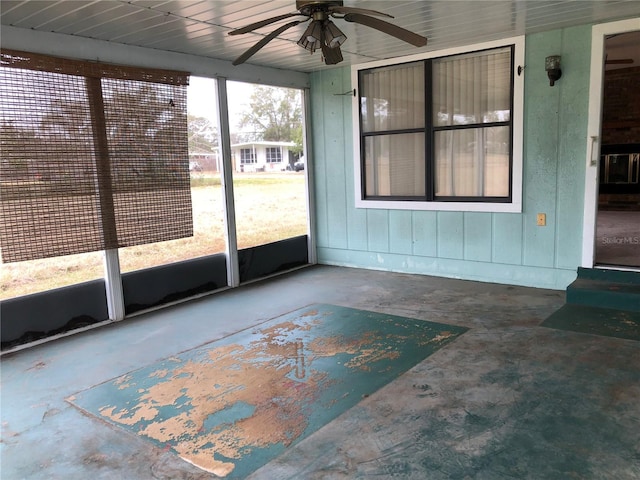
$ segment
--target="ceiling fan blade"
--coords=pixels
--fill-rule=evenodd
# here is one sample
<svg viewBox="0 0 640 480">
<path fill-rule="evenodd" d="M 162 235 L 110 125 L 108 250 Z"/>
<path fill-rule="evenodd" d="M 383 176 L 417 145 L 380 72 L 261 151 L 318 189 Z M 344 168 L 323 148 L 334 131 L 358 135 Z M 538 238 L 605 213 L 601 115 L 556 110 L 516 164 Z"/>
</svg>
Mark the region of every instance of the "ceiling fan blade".
<svg viewBox="0 0 640 480">
<path fill-rule="evenodd" d="M 229 35 L 237 35 L 247 33 L 276 22 L 290 17 L 303 15 L 296 11 L 295 13 L 284 14 L 261 21 L 253 23 L 237 29 L 228 32 Z"/>
<path fill-rule="evenodd" d="M 280 27 L 269 34 L 262 39 L 242 54 L 242 55 L 232 62 L 234 66 L 244 63 L 246 61 L 269 42 L 286 30 L 305 21 L 303 20 L 288 23 Z"/>
<path fill-rule="evenodd" d="M 339 63 L 343 61 L 343 57 L 341 53 L 340 47 L 338 46 L 332 48 L 328 47 L 324 41 L 322 41 L 321 46 L 322 52 L 326 65 L 334 65 Z"/>
<path fill-rule="evenodd" d="M 383 12 L 367 9 L 357 8 L 353 7 L 335 6 L 330 6 L 328 10 L 331 13 L 345 14 L 352 13 L 363 14 L 368 15 L 383 16 L 389 18 L 394 18 L 393 16 Z"/>
<path fill-rule="evenodd" d="M 373 17 L 356 13 L 350 13 L 345 15 L 344 20 L 355 23 L 364 25 L 375 29 L 418 47 L 425 46 L 427 43 L 427 38 L 410 31 L 387 22 Z"/>
</svg>

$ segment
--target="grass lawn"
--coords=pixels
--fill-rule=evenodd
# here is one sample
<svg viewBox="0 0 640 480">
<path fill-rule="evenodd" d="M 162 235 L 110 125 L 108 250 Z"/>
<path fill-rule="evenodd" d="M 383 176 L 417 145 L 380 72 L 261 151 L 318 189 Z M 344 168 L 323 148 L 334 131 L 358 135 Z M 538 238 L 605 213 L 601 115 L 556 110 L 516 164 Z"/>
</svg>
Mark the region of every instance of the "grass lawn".
<svg viewBox="0 0 640 480">
<path fill-rule="evenodd" d="M 303 173 L 286 172 L 281 174 L 234 174 L 234 187 L 238 245 L 240 249 L 263 244 L 307 233 L 307 213 Z M 197 173 L 192 180 L 192 198 L 194 225 L 194 237 L 119 249 L 121 270 L 127 272 L 225 251 L 225 243 L 222 192 L 219 177 Z M 6 299 L 103 277 L 102 251 L 83 254 L 17 263 L 2 264 L 0 276 L 0 299 Z"/>
</svg>

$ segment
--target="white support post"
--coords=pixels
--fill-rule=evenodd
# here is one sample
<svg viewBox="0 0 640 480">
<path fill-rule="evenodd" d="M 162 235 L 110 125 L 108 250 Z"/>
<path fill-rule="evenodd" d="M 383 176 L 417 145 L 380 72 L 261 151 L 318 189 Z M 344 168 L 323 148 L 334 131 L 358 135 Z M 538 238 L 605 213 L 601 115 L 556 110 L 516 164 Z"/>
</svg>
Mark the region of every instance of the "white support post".
<svg viewBox="0 0 640 480">
<path fill-rule="evenodd" d="M 225 205 L 224 218 L 226 237 L 227 284 L 232 287 L 240 285 L 238 258 L 233 181 L 233 168 L 231 158 L 230 135 L 228 113 L 228 104 L 226 78 L 217 78 L 218 108 L 218 118 L 222 151 L 222 169 L 221 182 Z"/>
<path fill-rule="evenodd" d="M 109 319 L 115 321 L 119 321 L 124 319 L 125 313 L 123 292 L 118 253 L 117 249 L 104 250 L 105 284 Z"/>
<path fill-rule="evenodd" d="M 308 260 L 310 264 L 316 264 L 317 262 L 315 219 L 315 203 L 313 165 L 313 149 L 310 120 L 311 116 L 310 107 L 310 93 L 309 89 L 302 90 L 303 100 L 303 116 L 302 120 L 303 124 L 303 153 L 305 157 L 305 167 L 304 165 L 307 208 L 308 252 Z"/>
</svg>

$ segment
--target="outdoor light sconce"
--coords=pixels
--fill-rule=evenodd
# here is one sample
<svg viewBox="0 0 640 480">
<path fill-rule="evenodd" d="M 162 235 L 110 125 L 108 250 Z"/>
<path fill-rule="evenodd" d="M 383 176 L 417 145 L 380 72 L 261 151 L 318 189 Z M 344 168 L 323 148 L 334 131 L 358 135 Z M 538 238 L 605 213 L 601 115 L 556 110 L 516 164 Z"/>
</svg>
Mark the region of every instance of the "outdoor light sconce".
<svg viewBox="0 0 640 480">
<path fill-rule="evenodd" d="M 561 56 L 557 55 L 546 57 L 545 62 L 545 69 L 547 72 L 548 77 L 550 81 L 550 86 L 554 86 L 555 82 L 562 77 L 562 73 L 560 65 Z"/>
</svg>

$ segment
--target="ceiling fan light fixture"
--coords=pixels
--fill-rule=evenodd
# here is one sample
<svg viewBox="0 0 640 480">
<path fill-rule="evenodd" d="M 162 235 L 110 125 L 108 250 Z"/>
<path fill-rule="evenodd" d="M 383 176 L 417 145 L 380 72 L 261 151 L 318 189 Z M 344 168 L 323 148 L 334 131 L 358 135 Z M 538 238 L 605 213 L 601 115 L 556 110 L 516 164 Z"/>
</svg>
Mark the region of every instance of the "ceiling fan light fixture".
<svg viewBox="0 0 640 480">
<path fill-rule="evenodd" d="M 347 38 L 345 34 L 332 22 L 329 19 L 325 24 L 324 32 L 326 44 L 328 47 L 333 48 L 337 47 L 341 45 L 345 42 Z"/>
<path fill-rule="evenodd" d="M 319 42 L 309 42 L 306 35 L 304 35 L 298 40 L 297 44 L 308 51 L 313 54 L 319 46 Z"/>
<path fill-rule="evenodd" d="M 314 53 L 319 46 L 323 38 L 322 26 L 320 22 L 315 20 L 310 23 L 300 39 L 298 40 L 297 44 L 312 53 Z"/>
<path fill-rule="evenodd" d="M 322 43 L 322 59 L 326 65 L 335 65 L 343 61 L 343 57 L 339 45 L 334 48 L 330 48 L 326 43 Z"/>
<path fill-rule="evenodd" d="M 306 30 L 303 36 L 309 43 L 321 42 L 323 37 L 322 32 L 322 25 L 320 21 L 315 20 L 311 22 L 311 23 Z"/>
</svg>

